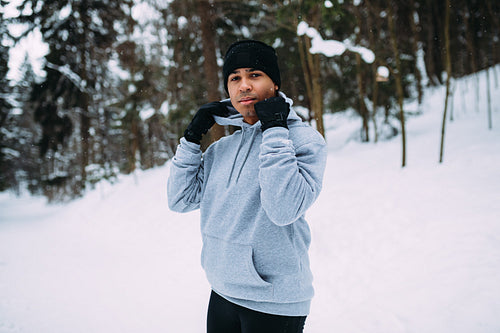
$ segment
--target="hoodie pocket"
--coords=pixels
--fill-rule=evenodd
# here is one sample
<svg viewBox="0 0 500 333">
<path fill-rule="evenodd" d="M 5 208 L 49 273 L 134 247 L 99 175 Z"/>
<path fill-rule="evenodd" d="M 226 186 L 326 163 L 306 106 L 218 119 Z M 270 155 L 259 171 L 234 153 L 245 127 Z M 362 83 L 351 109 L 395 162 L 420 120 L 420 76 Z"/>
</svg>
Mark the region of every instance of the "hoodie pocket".
<svg viewBox="0 0 500 333">
<path fill-rule="evenodd" d="M 267 282 L 260 276 L 255 268 L 253 261 L 253 251 L 251 246 L 229 242 L 212 236 L 204 235 L 203 240 L 203 246 L 201 262 L 208 279 L 213 288 L 219 292 L 231 297 L 253 300 L 265 300 L 272 299 L 273 289 L 272 284 Z"/>
</svg>

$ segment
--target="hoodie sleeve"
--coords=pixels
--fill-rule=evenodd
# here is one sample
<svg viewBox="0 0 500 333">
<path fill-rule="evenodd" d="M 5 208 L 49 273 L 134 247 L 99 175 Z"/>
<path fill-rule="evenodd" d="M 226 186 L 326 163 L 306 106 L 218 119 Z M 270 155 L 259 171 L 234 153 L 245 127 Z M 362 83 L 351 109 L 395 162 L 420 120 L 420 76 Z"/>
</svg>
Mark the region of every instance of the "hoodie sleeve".
<svg viewBox="0 0 500 333">
<path fill-rule="evenodd" d="M 280 226 L 290 224 L 305 214 L 306 210 L 311 206 L 318 196 L 321 190 L 324 171 L 326 164 L 326 143 L 319 133 L 309 127 L 298 129 L 306 132 L 305 140 L 295 146 L 289 138 L 289 131 L 285 128 L 275 127 L 264 131 L 259 157 L 260 161 L 259 178 L 261 190 L 261 198 L 262 206 L 269 218 L 276 224 Z"/>
<path fill-rule="evenodd" d="M 168 179 L 167 188 L 168 204 L 170 209 L 177 212 L 186 212 L 198 209 L 200 205 L 204 171 L 202 160 L 202 153 L 199 145 L 189 142 L 182 137 L 171 165 L 170 174 Z"/>
</svg>

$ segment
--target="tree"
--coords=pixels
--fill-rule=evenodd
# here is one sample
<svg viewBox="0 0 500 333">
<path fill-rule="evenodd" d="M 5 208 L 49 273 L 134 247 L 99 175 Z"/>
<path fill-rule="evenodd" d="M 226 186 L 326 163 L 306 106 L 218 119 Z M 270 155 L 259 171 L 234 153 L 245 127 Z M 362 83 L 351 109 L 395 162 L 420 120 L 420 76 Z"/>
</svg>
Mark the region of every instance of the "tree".
<svg viewBox="0 0 500 333">
<path fill-rule="evenodd" d="M 375 41 L 379 39 L 379 35 L 381 30 L 380 25 L 380 18 L 375 14 L 379 12 L 375 8 L 373 3 L 367 2 L 367 7 L 368 11 L 367 16 L 367 24 L 369 27 L 368 35 L 369 47 L 376 55 L 380 54 L 377 48 L 377 44 Z M 371 66 L 373 79 L 372 84 L 372 110 L 371 115 L 374 131 L 374 142 L 377 143 L 378 141 L 377 112 L 379 100 L 379 88 L 378 69 L 380 61 L 377 56 Z"/>
<path fill-rule="evenodd" d="M 406 167 L 406 141 L 405 118 L 403 104 L 404 98 L 404 94 L 402 80 L 402 70 L 400 56 L 396 34 L 394 22 L 394 17 L 393 4 L 390 3 L 387 8 L 388 12 L 387 16 L 388 20 L 390 38 L 392 50 L 394 55 L 395 67 L 393 71 L 396 80 L 397 96 L 399 108 L 399 114 L 401 127 L 402 147 L 402 167 Z"/>
<path fill-rule="evenodd" d="M 302 36 L 298 36 L 298 44 L 307 93 L 311 111 L 316 124 L 316 128 L 321 135 L 325 137 L 325 132 L 323 118 L 323 93 L 321 81 L 320 60 L 319 54 L 313 54 L 310 52 L 311 46 L 311 38 L 305 34 Z M 302 16 L 310 26 L 318 30 L 321 22 L 321 9 L 322 3 L 312 3 L 309 1 L 299 1 L 299 5 L 300 11 L 298 17 Z M 298 26 L 298 21 L 297 23 L 293 26 Z"/>
<path fill-rule="evenodd" d="M 8 147 L 6 146 L 5 127 L 12 106 L 9 98 L 11 91 L 8 80 L 2 79 L 0 82 L 0 191 L 4 190 L 11 185 L 11 181 L 8 176 L 11 172 L 13 167 L 9 160 L 8 153 Z M 9 48 L 4 45 L 4 39 L 8 39 L 8 31 L 3 19 L 3 12 L 0 12 L 0 78 L 6 78 L 8 71 Z"/>
<path fill-rule="evenodd" d="M 9 133 L 9 140 L 6 142 L 11 152 L 13 152 L 11 162 L 13 168 L 8 171 L 11 175 L 11 179 L 10 188 L 19 193 L 27 189 L 30 193 L 43 194 L 41 190 L 42 186 L 42 176 L 47 169 L 47 165 L 39 161 L 40 153 L 39 146 L 35 144 L 39 139 L 41 135 L 40 127 L 35 124 L 34 112 L 32 104 L 29 100 L 33 84 L 36 80 L 36 76 L 26 54 L 24 61 L 19 69 L 21 73 L 20 79 L 13 88 L 12 94 L 14 101 L 12 111 L 9 116 L 6 128 Z"/>
<path fill-rule="evenodd" d="M 217 48 L 215 39 L 216 35 L 215 27 L 213 21 L 215 17 L 214 4 L 207 0 L 199 0 L 198 7 L 198 14 L 200 18 L 203 60 L 204 78 L 206 82 L 207 94 L 207 101 L 217 101 L 221 99 L 220 90 L 219 75 L 218 77 L 219 68 L 217 64 Z M 216 123 L 210 130 L 209 140 L 204 140 L 209 142 L 204 145 L 208 145 L 224 136 L 224 128 Z"/>
<path fill-rule="evenodd" d="M 28 187 L 32 193 L 43 193 L 55 200 L 65 200 L 79 195 L 102 179 L 113 180 L 116 174 L 133 172 L 135 168 L 149 168 L 163 163 L 172 156 L 179 138 L 201 104 L 221 98 L 222 89 L 220 68 L 224 52 L 232 42 L 242 39 L 259 39 L 276 48 L 282 79 L 282 90 L 294 100 L 301 116 L 310 122 L 316 119 L 317 129 L 324 131 L 321 114 L 339 112 L 353 108 L 357 110 L 361 121 L 362 139 L 368 140 L 369 110 L 372 118 L 375 140 L 392 138 L 399 133 L 396 121 L 401 123 L 403 165 L 406 161 L 405 118 L 413 115 L 403 109 L 403 99 L 422 99 L 421 88 L 424 84 L 437 85 L 443 83 L 447 56 L 452 55 L 448 79 L 456 78 L 483 70 L 500 62 L 500 50 L 498 41 L 500 1 L 458 0 L 450 7 L 449 50 L 445 52 L 444 1 L 412 0 L 405 2 L 371 1 L 261 0 L 246 2 L 219 0 L 126 1 L 116 2 L 97 0 L 24 0 L 19 7 L 20 16 L 0 21 L 0 76 L 0 188 Z M 23 65 L 25 76 L 19 83 L 5 80 L 8 48 L 13 45 L 5 27 L 9 23 L 26 23 L 25 35 L 38 28 L 49 48 L 42 77 L 36 77 L 27 64 Z M 297 35 L 297 24 L 307 22 L 323 40 L 347 41 L 367 47 L 375 53 L 375 62 L 367 66 L 354 51 L 333 57 L 310 53 L 311 39 Z M 376 80 L 379 66 L 389 67 L 392 79 L 382 83 Z M 377 127 L 376 111 L 385 109 L 384 122 Z"/>
<path fill-rule="evenodd" d="M 197 11 L 192 11 L 197 5 L 195 0 L 173 0 L 166 8 L 157 8 L 162 14 L 162 19 L 168 32 L 166 44 L 170 51 L 170 55 L 167 70 L 167 99 L 170 106 L 168 116 L 168 120 L 171 124 L 176 135 L 179 139 L 199 106 L 207 102 L 204 93 L 206 90 L 206 83 L 200 79 L 200 73 L 203 73 L 203 66 L 198 59 L 202 59 L 202 51 L 200 47 L 202 43 L 199 33 Z"/>
<path fill-rule="evenodd" d="M 419 36 L 418 32 L 420 28 L 416 19 L 418 14 L 415 8 L 415 0 L 409 0 L 409 6 L 408 17 L 411 29 L 412 36 L 410 36 L 411 42 L 412 53 L 415 58 L 413 70 L 415 74 L 416 83 L 418 95 L 418 102 L 419 106 L 422 102 L 423 96 L 422 75 L 418 66 L 419 50 Z"/>
<path fill-rule="evenodd" d="M 356 52 L 355 54 L 356 62 L 356 79 L 358 87 L 359 96 L 358 97 L 358 112 L 362 119 L 362 134 L 361 139 L 364 143 L 370 141 L 369 136 L 369 113 L 365 101 L 366 92 L 365 91 L 365 82 L 364 75 L 365 77 L 363 62 L 360 53 Z M 354 6 L 353 10 L 357 25 L 356 31 L 356 45 L 359 45 L 362 39 L 361 32 L 363 19 L 362 16 L 363 14 L 359 6 Z"/>
<path fill-rule="evenodd" d="M 450 24 L 450 6 L 451 8 L 450 0 L 446 0 L 444 32 L 446 58 L 445 66 L 447 75 L 446 82 L 446 90 L 443 116 L 441 132 L 440 156 L 439 161 L 441 164 L 443 161 L 444 147 L 445 129 L 447 114 L 448 103 L 450 92 L 451 69 L 450 38 L 449 26 Z"/>
<path fill-rule="evenodd" d="M 33 90 L 32 99 L 34 103 L 36 120 L 43 128 L 40 144 L 42 155 L 46 156 L 49 151 L 57 152 L 65 145 L 72 143 L 78 146 L 71 149 L 70 155 L 78 158 L 60 158 L 63 163 L 55 166 L 53 171 L 65 168 L 64 172 L 59 172 L 47 175 L 48 180 L 63 177 L 73 195 L 78 195 L 86 186 L 88 166 L 93 163 L 93 155 L 95 147 L 99 143 L 92 140 L 91 132 L 95 129 L 99 111 L 99 104 L 108 99 L 106 95 L 112 91 L 102 88 L 106 80 L 108 61 L 118 33 L 119 24 L 126 18 L 121 2 L 104 2 L 97 0 L 59 1 L 48 1 L 24 0 L 20 6 L 21 12 L 29 14 L 20 16 L 19 20 L 30 25 L 28 32 L 38 26 L 50 51 L 46 56 L 45 70 L 47 74 L 43 82 L 36 84 Z M 78 136 L 78 140 L 69 140 L 72 135 Z"/>
</svg>

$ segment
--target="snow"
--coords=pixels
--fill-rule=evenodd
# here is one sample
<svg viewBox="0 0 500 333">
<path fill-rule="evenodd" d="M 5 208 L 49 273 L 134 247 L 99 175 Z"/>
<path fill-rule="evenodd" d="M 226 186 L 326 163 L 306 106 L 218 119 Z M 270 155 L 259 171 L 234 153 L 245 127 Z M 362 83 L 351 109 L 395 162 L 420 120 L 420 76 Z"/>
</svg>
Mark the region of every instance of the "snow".
<svg viewBox="0 0 500 333">
<path fill-rule="evenodd" d="M 39 28 L 37 27 L 25 37 L 20 40 L 17 44 L 9 49 L 9 71 L 6 76 L 10 80 L 18 81 L 22 78 L 21 67 L 22 63 L 27 56 L 33 67 L 33 71 L 38 75 L 42 77 L 44 76 L 43 65 L 43 58 L 48 52 L 48 45 L 42 42 L 42 36 Z M 5 6 L 0 7 L 0 11 L 4 13 L 4 18 L 8 19 L 17 18 L 20 14 L 20 11 L 16 8 L 22 4 L 22 0 L 13 0 L 8 2 Z M 17 23 L 11 23 L 8 27 L 10 34 L 14 37 L 19 37 L 26 32 L 27 24 Z M 30 15 L 32 11 L 31 4 L 28 3 L 23 13 L 26 15 Z M 3 41 L 7 43 L 14 43 L 10 41 Z"/>
<path fill-rule="evenodd" d="M 372 63 L 375 59 L 375 54 L 370 50 L 361 46 L 354 45 L 348 40 L 342 41 L 344 42 L 333 40 L 323 40 L 323 39 L 318 31 L 312 27 L 309 27 L 307 23 L 301 20 L 297 27 L 297 35 L 300 36 L 307 35 L 311 40 L 311 48 L 308 50 L 313 54 L 322 54 L 328 57 L 337 56 L 343 54 L 347 50 L 360 54 L 363 60 L 368 63 Z"/>
<path fill-rule="evenodd" d="M 487 128 L 485 74 L 477 77 L 483 85 L 477 91 L 473 85 L 476 77 L 455 82 L 454 121 L 447 124 L 444 163 L 438 164 L 441 121 L 444 102 L 443 88 L 427 90 L 420 116 L 410 118 L 407 123 L 408 147 L 407 167 L 401 168 L 401 137 L 384 142 L 363 144 L 352 138 L 359 133 L 360 119 L 339 114 L 325 116 L 329 154 L 322 194 L 307 214 L 313 237 L 310 251 L 316 293 L 304 332 L 371 332 L 487 333 L 500 331 L 500 184 L 500 102 L 499 89 L 492 74 L 493 130 Z M 0 332 L 45 333 L 82 332 L 203 332 L 210 289 L 200 265 L 201 240 L 197 212 L 182 214 L 170 212 L 166 203 L 166 181 L 170 171 L 166 166 L 121 177 L 116 185 L 104 183 L 81 199 L 65 205 L 47 205 L 43 199 L 25 196 L 17 198 L 8 193 L 0 193 Z"/>
<path fill-rule="evenodd" d="M 189 23 L 186 17 L 182 16 L 181 15 L 178 19 L 178 23 L 179 29 L 184 29 L 188 24 Z"/>
<path fill-rule="evenodd" d="M 27 57 L 32 66 L 32 68 L 35 74 L 40 77 L 45 77 L 45 73 L 43 69 L 44 61 L 45 61 L 44 56 L 49 52 L 48 45 L 42 42 L 42 36 L 39 28 L 35 28 L 32 32 L 28 33 L 26 37 L 22 39 L 13 47 L 9 49 L 9 71 L 7 75 L 8 80 L 18 81 L 22 79 L 22 64 L 25 58 Z M 27 27 L 23 24 L 13 24 L 9 26 L 10 32 L 14 35 L 22 34 Z"/>
<path fill-rule="evenodd" d="M 155 8 L 151 3 L 145 2 L 136 2 L 132 8 L 132 15 L 133 19 L 137 21 L 137 23 L 141 26 L 147 25 L 151 22 L 155 21 L 161 18 L 161 14 Z"/>
<path fill-rule="evenodd" d="M 379 66 L 377 69 L 377 74 L 383 78 L 388 78 L 389 76 L 389 69 L 385 66 Z"/>
</svg>

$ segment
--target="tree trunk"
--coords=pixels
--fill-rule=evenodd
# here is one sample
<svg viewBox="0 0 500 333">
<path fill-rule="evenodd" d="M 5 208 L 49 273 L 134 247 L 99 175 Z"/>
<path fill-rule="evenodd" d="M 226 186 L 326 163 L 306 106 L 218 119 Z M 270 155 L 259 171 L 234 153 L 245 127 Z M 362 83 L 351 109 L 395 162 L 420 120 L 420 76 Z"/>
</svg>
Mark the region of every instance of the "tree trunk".
<svg viewBox="0 0 500 333">
<path fill-rule="evenodd" d="M 492 50 L 490 53 L 490 55 L 493 61 L 493 64 L 497 63 L 497 60 L 499 60 L 499 55 L 500 43 L 496 42 L 492 43 Z M 493 0 L 487 0 L 486 3 L 488 13 L 491 18 L 494 18 L 498 16 L 492 6 L 492 4 Z M 493 36 L 497 36 L 497 39 L 500 34 L 500 23 L 498 19 L 494 19 L 490 21 L 492 21 L 494 26 L 494 32 Z M 495 75 L 495 71 L 493 71 L 494 76 Z"/>
<path fill-rule="evenodd" d="M 379 62 L 376 55 L 376 60 L 371 64 L 372 70 L 373 83 L 372 86 L 372 106 L 371 119 L 373 124 L 374 132 L 374 143 L 378 143 L 378 130 L 377 126 L 376 117 L 378 102 L 378 92 L 379 88 L 377 78 L 378 68 Z M 368 8 L 367 23 L 370 28 L 369 35 L 369 45 L 371 50 L 377 55 L 378 54 L 375 41 L 377 39 L 375 35 L 373 27 L 375 26 L 373 22 L 373 17 L 372 13 L 379 13 L 378 7 L 376 10 L 369 2 L 367 4 Z M 375 19 L 377 23 L 376 26 L 376 31 L 380 33 L 380 18 L 376 14 Z"/>
<path fill-rule="evenodd" d="M 323 117 L 323 102 L 322 89 L 320 81 L 319 58 L 318 54 L 311 54 L 309 51 L 311 44 L 310 38 L 306 36 L 298 36 L 299 42 L 299 48 L 301 48 L 301 57 L 306 85 L 306 89 L 310 103 L 310 110 L 312 113 L 316 124 L 316 128 L 320 134 L 324 137 L 325 135 Z"/>
<path fill-rule="evenodd" d="M 392 9 L 392 5 L 389 3 L 388 10 L 388 22 L 391 44 L 395 60 L 396 65 L 396 69 L 394 73 L 396 84 L 398 99 L 398 103 L 400 111 L 401 134 L 402 138 L 402 167 L 406 167 L 406 142 L 405 119 L 403 105 L 404 96 L 401 75 L 401 65 L 396 34 L 394 26 L 394 19 L 393 17 L 394 13 Z"/>
<path fill-rule="evenodd" d="M 356 53 L 357 72 L 356 74 L 358 89 L 359 112 L 362 118 L 362 136 L 361 138 L 362 142 L 369 142 L 369 130 L 368 119 L 369 121 L 368 111 L 364 100 L 365 92 L 362 71 L 362 61 L 360 53 Z"/>
<path fill-rule="evenodd" d="M 361 138 L 362 142 L 369 142 L 369 116 L 366 104 L 365 103 L 365 88 L 364 83 L 362 61 L 360 53 L 357 52 L 355 56 L 356 58 L 356 76 L 358 88 L 359 113 L 362 118 L 362 125 Z M 359 45 L 361 40 L 361 29 L 362 21 L 361 17 L 360 10 L 357 6 L 354 6 L 354 11 L 358 27 L 356 35 L 356 44 Z"/>
<path fill-rule="evenodd" d="M 468 6 L 462 10 L 464 10 L 463 18 L 464 16 L 464 21 L 466 36 L 466 48 L 468 53 L 469 59 L 468 63 L 470 64 L 469 72 L 476 73 L 478 70 L 478 63 L 476 55 L 476 52 L 474 44 L 474 31 L 473 33 L 474 22 L 469 22 L 474 19 L 472 18 L 472 14 L 469 10 Z"/>
<path fill-rule="evenodd" d="M 204 59 L 203 66 L 207 90 L 207 98 L 209 102 L 217 101 L 221 99 L 219 87 L 219 79 L 218 74 L 219 68 L 217 64 L 215 37 L 215 31 L 213 23 L 213 19 L 214 15 L 213 10 L 213 6 L 209 0 L 199 0 L 198 5 L 198 15 L 201 21 L 202 50 Z M 225 135 L 224 127 L 216 124 L 209 131 L 210 135 L 204 141 L 204 146 L 207 146 L 211 143 L 216 141 Z"/>
<path fill-rule="evenodd" d="M 303 68 L 307 91 L 311 110 L 316 123 L 316 128 L 321 135 L 325 138 L 325 134 L 323 118 L 323 101 L 322 88 L 320 80 L 320 62 L 318 54 L 311 54 L 309 51 L 311 47 L 311 41 L 309 37 L 305 36 L 298 36 L 299 42 L 299 48 L 302 44 L 303 55 L 305 59 L 303 61 Z M 301 38 L 303 42 L 300 42 Z"/>
<path fill-rule="evenodd" d="M 426 0 L 425 10 L 427 15 L 425 15 L 426 19 L 425 26 L 427 40 L 426 41 L 427 50 L 426 50 L 424 58 L 426 65 L 427 74 L 429 81 L 432 85 L 439 85 L 441 82 L 440 73 L 440 69 L 437 63 L 436 57 L 437 59 L 439 54 L 439 49 L 437 49 L 436 44 L 439 38 L 436 32 L 438 29 L 438 23 L 437 21 L 439 18 L 434 9 L 437 4 L 436 4 L 434 0 Z"/>
<path fill-rule="evenodd" d="M 325 138 L 325 134 L 323 118 L 323 96 L 321 83 L 320 62 L 319 54 L 310 54 L 311 43 L 311 39 L 306 35 L 302 36 L 297 36 L 300 58 L 304 75 L 306 89 L 310 106 L 310 112 L 316 123 L 316 128 L 321 135 Z M 317 29 L 321 20 L 321 8 L 322 4 L 317 4 L 309 12 L 310 21 L 310 26 Z M 295 20 L 295 28 L 299 24 L 298 20 Z M 297 17 L 301 17 L 301 14 L 297 12 Z"/>
<path fill-rule="evenodd" d="M 89 141 L 90 137 L 90 132 L 89 101 L 89 96 L 87 92 L 81 90 L 81 97 L 82 99 L 80 107 L 81 107 L 80 114 L 80 126 L 81 160 L 81 181 L 80 190 L 85 189 L 86 185 L 87 176 L 86 172 L 86 168 L 89 164 L 89 155 L 90 145 Z M 83 61 L 82 59 L 83 67 L 82 80 L 87 80 L 86 67 L 85 69 L 86 59 L 85 54 L 83 54 Z"/>
<path fill-rule="evenodd" d="M 309 123 L 314 117 L 314 113 L 313 115 L 311 104 L 313 92 L 312 86 L 311 77 L 309 70 L 309 66 L 307 64 L 307 55 L 308 51 L 305 45 L 305 39 L 308 36 L 297 36 L 299 53 L 300 56 L 301 66 L 303 70 L 304 78 L 306 89 L 307 99 L 309 103 Z"/>
<path fill-rule="evenodd" d="M 90 119 L 87 114 L 88 110 L 88 104 L 86 101 L 85 103 L 87 106 L 82 108 L 80 115 L 80 128 L 81 150 L 81 188 L 84 190 L 87 177 L 86 168 L 89 164 L 89 141 L 90 133 L 89 135 L 90 123 Z M 83 96 L 86 96 L 84 92 Z M 87 99 L 86 97 L 83 99 Z"/>
<path fill-rule="evenodd" d="M 307 52 L 308 62 L 311 69 L 312 91 L 312 95 L 311 104 L 317 129 L 320 134 L 325 138 L 325 134 L 323 118 L 323 100 L 321 82 L 320 84 L 319 56 L 316 54 L 312 54 L 309 52 Z M 306 43 L 308 50 L 310 49 L 311 45 L 310 40 L 307 38 Z"/>
<path fill-rule="evenodd" d="M 414 0 L 410 0 L 410 12 L 409 17 L 410 25 L 412 33 L 412 48 L 413 56 L 415 60 L 415 64 L 414 68 L 415 76 L 417 83 L 418 99 L 418 103 L 420 107 L 423 97 L 422 79 L 422 75 L 418 66 L 418 58 L 419 60 L 418 53 L 419 48 L 418 45 L 418 31 L 414 16 L 416 12 L 415 7 Z"/>
<path fill-rule="evenodd" d="M 373 79 L 372 106 L 372 112 L 371 116 L 374 129 L 374 143 L 378 143 L 378 130 L 376 117 L 377 111 L 378 105 L 377 107 L 378 101 L 378 91 L 379 89 L 378 82 L 376 79 L 378 69 L 377 66 L 378 66 L 376 61 L 372 64 L 373 69 L 372 69 L 374 80 Z"/>
<path fill-rule="evenodd" d="M 126 148 L 128 162 L 127 166 L 126 173 L 129 174 L 135 171 L 137 163 L 137 153 L 138 151 L 142 154 L 140 151 L 140 143 L 142 140 L 142 132 L 140 128 L 140 117 L 138 109 L 138 105 L 134 102 L 133 106 L 132 106 L 124 120 L 127 124 L 126 128 L 127 134 L 127 150 Z"/>
<path fill-rule="evenodd" d="M 491 105 L 490 80 L 489 72 L 490 68 L 488 68 L 490 67 L 486 68 L 486 77 L 487 93 L 487 97 L 488 117 L 488 129 L 491 130 L 493 125 L 492 124 L 492 114 Z"/>
<path fill-rule="evenodd" d="M 439 162 L 441 163 L 443 162 L 444 144 L 445 130 L 447 109 L 449 96 L 450 87 L 451 67 L 450 42 L 449 23 L 450 25 L 450 0 L 446 0 L 444 34 L 446 58 L 445 56 L 447 77 L 446 82 L 446 88 L 445 103 L 443 115 L 441 134 L 440 157 Z"/>
</svg>

